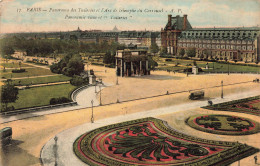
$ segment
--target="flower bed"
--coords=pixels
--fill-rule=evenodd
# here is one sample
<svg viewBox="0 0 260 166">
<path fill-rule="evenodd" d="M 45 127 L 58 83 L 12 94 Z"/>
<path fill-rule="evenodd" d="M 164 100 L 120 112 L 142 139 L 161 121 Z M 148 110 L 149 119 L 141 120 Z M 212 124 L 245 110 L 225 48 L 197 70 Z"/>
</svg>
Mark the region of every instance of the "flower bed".
<svg viewBox="0 0 260 166">
<path fill-rule="evenodd" d="M 232 101 L 228 102 L 221 103 L 219 104 L 215 104 L 211 106 L 202 107 L 202 108 L 219 111 L 227 111 L 238 112 L 252 114 L 258 116 L 260 116 L 260 96 L 257 96 L 253 97 L 237 100 Z"/>
<path fill-rule="evenodd" d="M 243 144 L 231 142 L 217 141 L 203 139 L 190 136 L 180 133 L 170 128 L 165 121 L 153 118 L 146 118 L 115 124 L 99 128 L 84 134 L 75 141 L 73 147 L 75 154 L 84 162 L 90 165 L 125 165 L 123 166 L 132 165 L 183 165 L 183 164 L 192 166 L 199 165 L 225 165 L 257 152 L 257 149 Z"/>
<path fill-rule="evenodd" d="M 244 135 L 253 134 L 259 132 L 260 127 L 258 123 L 252 120 L 235 116 L 223 115 L 197 115 L 195 116 L 189 117 L 186 121 L 186 122 L 189 126 L 198 130 L 206 132 L 215 134 L 228 135 Z"/>
</svg>

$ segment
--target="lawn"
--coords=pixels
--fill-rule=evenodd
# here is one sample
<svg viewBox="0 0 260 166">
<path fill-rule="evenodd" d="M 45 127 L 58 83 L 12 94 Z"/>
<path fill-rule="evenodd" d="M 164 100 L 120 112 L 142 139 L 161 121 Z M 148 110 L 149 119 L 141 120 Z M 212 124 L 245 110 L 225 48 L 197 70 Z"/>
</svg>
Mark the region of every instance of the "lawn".
<svg viewBox="0 0 260 166">
<path fill-rule="evenodd" d="M 188 67 L 180 66 L 161 66 L 159 67 L 158 68 L 158 69 L 163 70 L 168 70 L 173 71 L 182 70 Z M 189 67 L 190 67 L 190 66 L 189 65 Z"/>
<path fill-rule="evenodd" d="M 2 66 L 8 68 L 19 68 L 19 66 L 20 68 L 19 63 L 2 63 L 1 61 L 0 66 Z M 21 67 L 29 67 L 31 66 L 23 63 L 22 62 Z"/>
<path fill-rule="evenodd" d="M 13 105 L 15 108 L 16 109 L 38 106 L 49 105 L 49 102 L 51 98 L 64 97 L 70 98 L 70 94 L 76 87 L 70 84 L 64 84 L 60 85 L 56 85 L 40 87 L 27 89 L 21 90 L 19 90 L 19 95 L 18 93 L 19 99 L 14 103 L 10 103 L 9 106 Z"/>
<path fill-rule="evenodd" d="M 216 62 L 208 62 L 209 66 L 209 69 L 205 69 L 207 62 L 205 61 L 196 61 L 198 67 L 203 68 L 204 68 L 203 71 L 208 72 L 228 72 L 228 67 L 230 72 L 237 73 L 243 72 L 248 73 L 260 73 L 260 67 L 248 66 L 241 65 L 227 64 Z M 159 64 L 158 69 L 169 70 L 178 70 L 183 69 L 187 66 L 186 65 L 193 65 L 193 60 L 188 60 L 169 58 L 157 58 L 156 60 L 158 63 Z M 177 67 L 176 68 L 175 64 L 179 63 L 179 66 Z M 166 61 L 166 59 L 171 59 L 171 61 Z M 190 67 L 192 66 L 188 66 Z"/>
<path fill-rule="evenodd" d="M 26 68 L 26 72 L 20 73 L 14 73 L 8 72 L 4 73 L 6 72 L 1 72 L 1 77 L 4 77 L 8 79 L 11 78 L 15 78 L 26 77 L 30 76 L 28 77 L 34 76 L 49 75 L 56 75 L 50 71 L 50 70 L 42 68 L 34 67 L 36 68 Z"/>
<path fill-rule="evenodd" d="M 251 73 L 249 72 L 255 73 L 259 73 L 260 71 L 260 67 L 248 66 L 238 65 L 226 64 L 214 62 L 215 63 L 210 62 L 209 65 L 210 70 L 209 68 L 209 70 L 205 69 L 203 70 L 207 72 L 207 71 L 211 72 L 215 71 L 216 72 L 228 72 L 228 67 L 230 72 L 240 72 Z M 202 65 L 198 64 L 199 67 L 205 67 L 205 65 Z M 213 68 L 214 65 L 214 70 Z"/>
<path fill-rule="evenodd" d="M 65 76 L 63 75 L 57 75 L 53 76 L 43 77 L 33 78 L 21 79 L 17 79 L 13 80 L 14 85 L 27 85 L 36 84 L 50 83 L 57 82 L 68 81 L 72 78 L 70 77 Z M 19 83 L 20 80 L 20 84 Z"/>
</svg>

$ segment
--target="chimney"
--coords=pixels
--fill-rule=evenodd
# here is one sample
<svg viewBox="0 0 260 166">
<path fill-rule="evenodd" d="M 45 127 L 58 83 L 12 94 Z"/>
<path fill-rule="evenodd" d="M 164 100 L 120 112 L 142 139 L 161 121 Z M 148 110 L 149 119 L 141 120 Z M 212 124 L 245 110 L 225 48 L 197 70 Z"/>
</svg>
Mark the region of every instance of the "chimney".
<svg viewBox="0 0 260 166">
<path fill-rule="evenodd" d="M 183 25 L 184 23 L 183 27 L 183 30 L 186 30 L 187 26 L 187 14 L 185 14 L 184 16 L 183 14 L 184 20 Z"/>
<path fill-rule="evenodd" d="M 168 17 L 168 23 L 171 27 L 171 21 L 172 15 L 169 14 Z"/>
</svg>

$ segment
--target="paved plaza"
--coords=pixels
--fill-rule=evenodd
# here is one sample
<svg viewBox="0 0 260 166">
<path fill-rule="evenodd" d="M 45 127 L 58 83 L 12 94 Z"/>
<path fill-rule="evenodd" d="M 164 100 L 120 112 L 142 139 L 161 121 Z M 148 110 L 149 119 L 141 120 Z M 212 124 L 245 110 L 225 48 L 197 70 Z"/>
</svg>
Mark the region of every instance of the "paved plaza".
<svg viewBox="0 0 260 166">
<path fill-rule="evenodd" d="M 94 66 L 89 66 L 94 69 L 96 76 L 102 79 L 106 86 L 102 90 L 102 102 L 103 106 L 98 106 L 94 108 L 94 119 L 95 123 L 90 123 L 91 115 L 91 108 L 84 108 L 90 106 L 90 100 L 94 100 L 95 105 L 99 105 L 100 94 L 95 92 L 94 87 L 87 88 L 77 95 L 79 106 L 65 109 L 53 110 L 43 112 L 31 113 L 9 117 L 9 119 L 3 119 L 1 116 L 1 128 L 9 126 L 13 128 L 13 136 L 14 144 L 1 152 L 1 163 L 5 163 L 5 165 L 41 165 L 40 156 L 47 165 L 55 162 L 51 152 L 53 149 L 53 139 L 57 134 L 58 138 L 58 162 L 65 164 L 69 162 L 80 162 L 73 153 L 71 146 L 76 137 L 85 132 L 94 128 L 113 123 L 149 116 L 156 117 L 167 121 L 174 128 L 178 129 L 178 127 L 185 126 L 185 130 L 179 129 L 192 134 L 193 129 L 183 125 L 175 125 L 181 123 L 187 116 L 197 114 L 205 113 L 205 110 L 198 108 L 208 104 L 206 100 L 210 99 L 215 103 L 258 95 L 260 91 L 259 84 L 251 82 L 247 83 L 231 85 L 227 85 L 242 82 L 246 82 L 250 81 L 260 76 L 251 74 L 245 75 L 241 74 L 231 75 L 201 75 L 188 77 L 184 74 L 180 74 L 168 73 L 164 71 L 158 71 L 152 72 L 152 76 L 124 78 L 119 78 L 119 85 L 116 85 L 116 79 L 114 69 Z M 193 101 L 188 100 L 189 90 L 189 86 L 192 90 L 201 87 L 205 87 L 205 100 Z M 226 137 L 220 136 L 215 139 L 238 140 L 242 142 L 247 140 L 247 136 L 243 137 Z M 224 99 L 220 98 L 221 87 L 209 88 L 207 87 L 219 86 L 222 78 L 227 86 L 224 86 Z M 250 139 L 248 144 L 260 148 L 259 143 Z M 210 134 L 200 132 L 200 137 L 207 137 L 213 139 L 215 135 L 208 137 Z M 62 148 L 70 148 L 69 155 L 73 155 L 68 158 Z M 252 116 L 245 114 L 224 112 L 227 114 L 235 114 L 246 117 Z M 166 95 L 166 91 L 172 92 L 185 91 L 177 94 Z M 146 98 L 158 94 L 165 94 L 161 96 Z M 133 99 L 144 97 L 144 99 L 136 100 Z M 119 103 L 115 103 L 118 95 Z M 260 121 L 258 119 L 250 117 L 255 121 Z M 133 100 L 133 101 L 123 102 L 124 100 Z M 251 155 L 248 160 L 253 160 Z M 212 113 L 212 111 L 206 111 L 206 113 Z M 49 154 L 44 156 L 45 151 Z M 240 162 L 246 162 L 245 159 Z M 66 135 L 66 139 L 62 138 Z M 115 104 L 108 104 L 111 102 Z"/>
</svg>

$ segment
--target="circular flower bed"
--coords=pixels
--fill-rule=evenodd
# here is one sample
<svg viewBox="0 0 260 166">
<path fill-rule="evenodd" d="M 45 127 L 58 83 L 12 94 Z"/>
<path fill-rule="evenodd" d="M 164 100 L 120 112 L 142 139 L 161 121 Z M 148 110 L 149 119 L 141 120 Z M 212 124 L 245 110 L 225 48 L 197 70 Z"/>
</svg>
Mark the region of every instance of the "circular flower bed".
<svg viewBox="0 0 260 166">
<path fill-rule="evenodd" d="M 222 165 L 231 163 L 239 159 L 252 154 L 258 150 L 254 148 L 243 144 L 231 142 L 217 141 L 202 139 L 186 135 L 178 132 L 168 127 L 166 122 L 153 118 L 146 118 L 120 123 L 102 127 L 86 133 L 79 137 L 74 143 L 73 148 L 76 155 L 84 162 L 90 165 L 122 165 L 126 166 L 131 165 L 183 165 L 184 163 L 191 166 L 206 165 Z"/>
<path fill-rule="evenodd" d="M 235 116 L 223 115 L 196 115 L 198 116 L 194 116 L 187 118 L 186 122 L 189 126 L 198 130 L 215 134 L 230 135 L 244 135 L 253 134 L 259 132 L 259 123 L 249 119 Z"/>
</svg>

